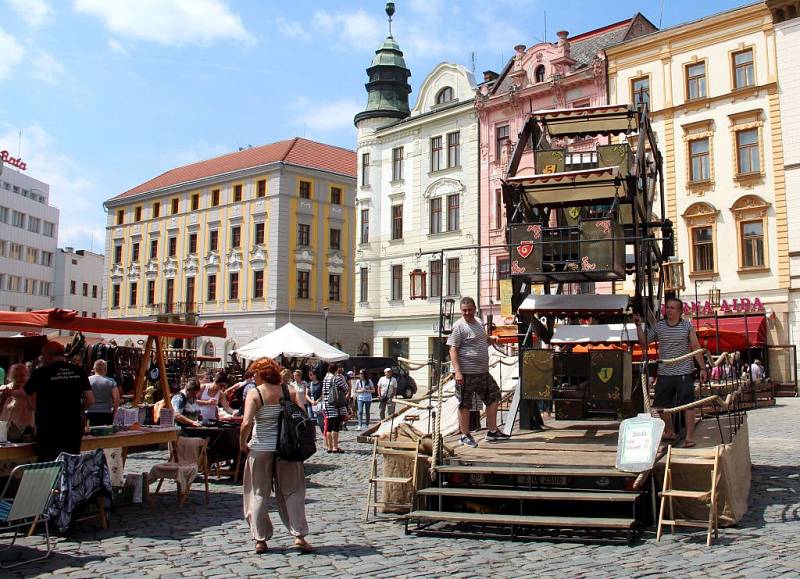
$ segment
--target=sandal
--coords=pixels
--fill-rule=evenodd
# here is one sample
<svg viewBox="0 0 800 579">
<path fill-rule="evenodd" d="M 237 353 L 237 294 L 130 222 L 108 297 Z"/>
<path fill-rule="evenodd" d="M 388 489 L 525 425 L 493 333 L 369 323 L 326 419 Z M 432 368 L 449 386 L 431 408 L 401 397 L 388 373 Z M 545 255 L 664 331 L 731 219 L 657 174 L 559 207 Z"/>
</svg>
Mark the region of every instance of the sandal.
<svg viewBox="0 0 800 579">
<path fill-rule="evenodd" d="M 696 442 L 692 441 L 685 441 L 682 446 L 684 448 L 691 448 L 696 447 Z"/>
<path fill-rule="evenodd" d="M 267 543 L 264 541 L 256 541 L 255 551 L 257 555 L 265 554 L 267 551 Z"/>
<path fill-rule="evenodd" d="M 299 550 L 300 552 L 305 554 L 314 552 L 314 547 L 307 542 L 304 538 L 297 538 L 294 543 L 293 548 Z"/>
<path fill-rule="evenodd" d="M 339 454 L 343 454 L 346 452 L 340 448 L 338 448 L 334 450 L 331 452 Z"/>
</svg>

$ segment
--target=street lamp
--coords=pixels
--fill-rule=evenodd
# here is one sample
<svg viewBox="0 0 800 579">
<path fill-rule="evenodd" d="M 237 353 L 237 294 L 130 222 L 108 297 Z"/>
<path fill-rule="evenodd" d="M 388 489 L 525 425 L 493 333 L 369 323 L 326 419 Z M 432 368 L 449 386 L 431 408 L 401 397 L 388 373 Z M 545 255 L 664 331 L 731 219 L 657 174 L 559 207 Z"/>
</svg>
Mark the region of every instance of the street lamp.
<svg viewBox="0 0 800 579">
<path fill-rule="evenodd" d="M 324 313 L 324 339 L 327 344 L 328 342 L 328 323 L 329 307 L 323 307 L 322 309 Z"/>
</svg>

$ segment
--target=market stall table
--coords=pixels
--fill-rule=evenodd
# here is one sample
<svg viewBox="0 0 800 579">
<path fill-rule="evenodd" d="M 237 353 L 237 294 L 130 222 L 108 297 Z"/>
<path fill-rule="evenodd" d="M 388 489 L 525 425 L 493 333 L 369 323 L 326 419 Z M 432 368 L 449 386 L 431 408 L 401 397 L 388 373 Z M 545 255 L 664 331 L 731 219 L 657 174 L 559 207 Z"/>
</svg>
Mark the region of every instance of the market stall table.
<svg viewBox="0 0 800 579">
<path fill-rule="evenodd" d="M 103 436 L 85 435 L 82 440 L 81 447 L 82 452 L 98 449 L 106 449 L 121 448 L 125 457 L 129 447 L 143 446 L 164 443 L 170 443 L 176 441 L 180 429 L 172 427 L 144 427 L 140 430 L 122 431 L 111 435 Z M 0 463 L 11 461 L 19 462 L 26 461 L 33 462 L 36 458 L 35 443 L 6 443 L 0 445 Z"/>
</svg>

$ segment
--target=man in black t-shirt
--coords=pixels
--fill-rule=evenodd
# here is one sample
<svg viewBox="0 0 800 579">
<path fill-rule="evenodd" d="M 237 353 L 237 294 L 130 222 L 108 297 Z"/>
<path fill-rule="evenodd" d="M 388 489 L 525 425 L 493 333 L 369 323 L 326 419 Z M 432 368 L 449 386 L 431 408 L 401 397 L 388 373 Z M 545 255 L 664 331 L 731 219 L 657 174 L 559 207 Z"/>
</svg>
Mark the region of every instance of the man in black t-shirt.
<svg viewBox="0 0 800 579">
<path fill-rule="evenodd" d="M 79 454 L 84 427 L 83 414 L 84 409 L 94 404 L 95 400 L 87 375 L 83 369 L 65 361 L 63 346 L 57 342 L 49 341 L 42 347 L 42 358 L 43 366 L 35 370 L 24 387 L 25 392 L 30 396 L 35 406 L 35 414 L 37 454 L 40 461 L 52 461 L 62 452 L 73 454 Z"/>
</svg>

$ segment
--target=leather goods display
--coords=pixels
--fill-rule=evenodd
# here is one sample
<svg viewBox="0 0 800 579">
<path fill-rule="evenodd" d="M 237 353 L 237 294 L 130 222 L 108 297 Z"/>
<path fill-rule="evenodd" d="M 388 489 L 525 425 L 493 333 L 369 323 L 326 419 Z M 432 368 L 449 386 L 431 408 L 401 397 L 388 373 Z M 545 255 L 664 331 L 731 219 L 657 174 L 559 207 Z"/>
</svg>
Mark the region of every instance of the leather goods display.
<svg viewBox="0 0 800 579">
<path fill-rule="evenodd" d="M 593 281 L 602 281 L 621 280 L 625 279 L 625 249 L 623 229 L 617 222 L 611 219 L 590 219 L 581 221 L 580 227 L 581 243 L 581 249 L 580 268 L 582 273 L 592 278 Z"/>
<path fill-rule="evenodd" d="M 632 394 L 632 358 L 630 352 L 621 350 L 592 350 L 590 354 L 590 366 L 589 387 L 587 395 L 588 400 L 608 401 L 618 403 L 630 402 Z"/>
<path fill-rule="evenodd" d="M 509 225 L 510 255 L 510 267 L 512 275 L 529 274 L 541 272 L 542 268 L 542 225 L 537 223 L 529 223 Z"/>
<path fill-rule="evenodd" d="M 521 391 L 523 399 L 551 399 L 554 376 L 554 353 L 550 350 L 531 349 L 522 352 L 522 384 Z"/>
</svg>

